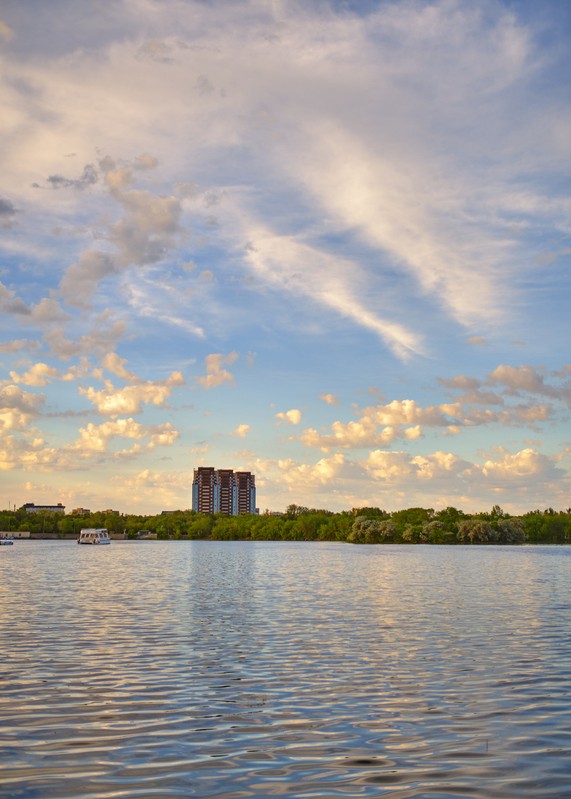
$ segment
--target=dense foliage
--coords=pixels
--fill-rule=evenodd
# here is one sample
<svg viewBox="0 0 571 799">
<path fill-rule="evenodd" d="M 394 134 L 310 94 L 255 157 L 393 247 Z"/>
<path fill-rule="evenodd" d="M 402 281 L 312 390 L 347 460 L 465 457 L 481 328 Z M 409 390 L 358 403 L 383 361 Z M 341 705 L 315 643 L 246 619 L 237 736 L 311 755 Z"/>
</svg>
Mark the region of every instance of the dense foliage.
<svg viewBox="0 0 571 799">
<path fill-rule="evenodd" d="M 558 544 L 571 543 L 571 507 L 565 511 L 535 510 L 520 516 L 511 516 L 495 505 L 489 513 L 467 514 L 451 506 L 439 511 L 417 507 L 391 512 L 374 507 L 361 508 L 337 513 L 290 504 L 283 514 L 244 515 L 240 516 L 204 515 L 188 510 L 151 516 L 97 512 L 86 515 L 47 513 L 30 514 L 24 509 L 0 512 L 0 531 L 29 531 L 36 536 L 75 538 L 82 527 L 105 527 L 113 534 L 126 534 L 128 538 L 136 538 L 139 530 L 149 531 L 161 539 L 268 540 L 339 541 L 360 544 L 506 544 L 533 543 Z"/>
</svg>

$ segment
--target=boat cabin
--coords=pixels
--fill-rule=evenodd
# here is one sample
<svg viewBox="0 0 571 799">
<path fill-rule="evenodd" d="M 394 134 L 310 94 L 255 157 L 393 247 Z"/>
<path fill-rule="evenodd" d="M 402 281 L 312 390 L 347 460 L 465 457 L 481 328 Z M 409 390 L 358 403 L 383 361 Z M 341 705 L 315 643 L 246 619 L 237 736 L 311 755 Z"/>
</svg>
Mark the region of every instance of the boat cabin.
<svg viewBox="0 0 571 799">
<path fill-rule="evenodd" d="M 109 544 L 111 540 L 107 528 L 85 528 L 80 531 L 80 535 L 77 541 L 78 544 L 93 544 L 91 545 Z"/>
</svg>

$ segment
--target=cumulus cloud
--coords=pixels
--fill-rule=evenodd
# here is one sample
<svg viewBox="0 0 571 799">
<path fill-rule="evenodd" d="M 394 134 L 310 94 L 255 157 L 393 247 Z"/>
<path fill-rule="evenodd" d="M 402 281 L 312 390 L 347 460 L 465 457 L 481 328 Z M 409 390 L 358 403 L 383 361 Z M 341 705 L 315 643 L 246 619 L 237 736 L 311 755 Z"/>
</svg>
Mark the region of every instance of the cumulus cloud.
<svg viewBox="0 0 571 799">
<path fill-rule="evenodd" d="M 131 382 L 138 382 L 139 378 L 133 373 L 124 368 L 128 360 L 120 358 L 115 352 L 108 352 L 101 360 L 102 367 L 119 377 Z"/>
<path fill-rule="evenodd" d="M 57 301 L 50 297 L 44 297 L 38 303 L 29 305 L 16 295 L 15 291 L 8 288 L 0 281 L 0 309 L 5 313 L 14 317 L 23 324 L 35 324 L 43 327 L 52 323 L 64 322 L 70 319 L 70 315 L 64 311 Z"/>
<path fill-rule="evenodd" d="M 98 251 L 85 251 L 80 256 L 79 260 L 66 269 L 65 273 L 60 283 L 60 291 L 67 304 L 73 306 L 87 306 L 100 282 L 104 279 L 118 273 L 116 260 L 110 253 Z"/>
<path fill-rule="evenodd" d="M 167 472 L 145 468 L 133 474 L 117 474 L 114 480 L 120 497 L 126 494 L 134 499 L 137 507 L 142 507 L 152 499 L 152 507 L 156 506 L 157 501 L 165 508 L 187 508 L 187 501 L 188 487 L 192 481 L 192 474 L 183 470 Z"/>
<path fill-rule="evenodd" d="M 483 389 L 482 381 L 474 378 L 463 375 L 459 375 L 452 378 L 438 378 L 438 383 L 446 388 L 462 392 L 457 400 L 463 405 L 470 405 L 474 404 L 485 405 L 504 405 L 504 399 L 497 393 Z"/>
<path fill-rule="evenodd" d="M 562 402 L 568 405 L 571 400 L 571 386 L 566 372 L 557 373 L 557 383 L 547 383 L 542 375 L 533 367 L 514 367 L 502 365 L 498 367 L 483 379 L 462 375 L 436 379 L 442 387 L 458 394 L 455 401 L 423 407 L 413 400 L 407 399 L 355 409 L 356 420 L 333 422 L 328 429 L 318 430 L 314 428 L 305 429 L 299 438 L 306 446 L 318 448 L 326 452 L 335 449 L 363 449 L 389 445 L 399 439 L 413 441 L 422 437 L 428 429 L 455 435 L 470 428 L 482 426 L 527 427 L 537 431 L 539 424 L 557 420 L 560 415 L 555 403 Z M 552 399 L 554 403 L 536 402 L 537 395 Z M 490 390 L 487 386 L 500 386 L 500 393 Z M 513 398 L 524 398 L 524 402 L 514 402 Z"/>
<path fill-rule="evenodd" d="M 412 494 L 433 508 L 436 497 L 441 507 L 450 504 L 474 510 L 496 503 L 499 499 L 513 505 L 515 512 L 522 503 L 528 503 L 527 508 L 543 504 L 545 492 L 564 498 L 567 482 L 564 470 L 557 466 L 557 458 L 545 456 L 530 447 L 513 453 L 504 451 L 486 459 L 483 463 L 471 462 L 449 452 L 437 451 L 425 456 L 416 456 L 406 452 L 374 450 L 361 463 L 365 473 L 381 486 L 384 495 L 391 498 L 393 503 L 406 507 L 408 497 Z"/>
<path fill-rule="evenodd" d="M 17 316 L 29 316 L 31 312 L 29 307 L 19 298 L 16 295 L 15 291 L 6 287 L 1 281 L 0 283 L 0 309 L 5 313 Z"/>
<path fill-rule="evenodd" d="M 132 188 L 135 179 L 134 172 L 154 169 L 158 162 L 154 156 L 145 153 L 134 160 L 132 164 L 117 165 L 110 157 L 103 157 L 99 163 L 104 183 L 113 199 L 117 202 L 124 212 L 123 216 L 107 225 L 104 238 L 115 249 L 87 250 L 81 253 L 77 262 L 67 267 L 60 283 L 60 292 L 68 305 L 83 307 L 89 306 L 100 283 L 105 279 L 122 273 L 130 267 L 153 264 L 161 260 L 176 242 L 181 230 L 179 222 L 182 208 L 179 199 L 173 196 L 157 195 L 150 191 Z M 99 181 L 99 172 L 91 165 L 87 165 L 81 179 L 73 180 L 56 175 L 49 178 L 50 184 L 56 188 L 84 188 Z"/>
<path fill-rule="evenodd" d="M 301 441 L 309 447 L 317 447 L 325 451 L 335 448 L 365 448 L 388 444 L 399 438 L 414 440 L 422 436 L 422 427 L 450 428 L 456 425 L 462 418 L 462 410 L 459 404 L 445 404 L 423 408 L 412 400 L 396 400 L 384 405 L 370 406 L 358 411 L 359 420 L 346 422 L 336 421 L 330 426 L 330 432 L 321 433 L 313 428 L 306 429 L 300 437 Z"/>
<path fill-rule="evenodd" d="M 564 501 L 567 483 L 565 471 L 557 465 L 558 458 L 543 455 L 531 447 L 512 453 L 503 450 L 478 462 L 468 460 L 452 452 L 439 450 L 423 455 L 415 455 L 406 451 L 372 450 L 363 460 L 353 461 L 339 453 L 312 463 L 300 463 L 287 458 L 276 462 L 258 460 L 254 465 L 267 486 L 285 486 L 284 502 L 288 499 L 287 491 L 295 490 L 298 501 L 310 496 L 313 503 L 320 496 L 326 508 L 338 496 L 343 498 L 343 508 L 373 505 L 397 509 L 411 506 L 411 496 L 420 505 L 439 508 L 451 505 L 470 511 L 480 510 L 501 500 L 503 506 L 517 513 L 522 504 L 528 508 L 543 504 L 545 492 Z"/>
<path fill-rule="evenodd" d="M 329 405 L 337 405 L 339 404 L 339 400 L 333 394 L 329 393 L 324 393 L 320 394 L 320 399 L 324 402 Z"/>
<path fill-rule="evenodd" d="M 31 320 L 40 324 L 47 324 L 64 322 L 70 319 L 70 315 L 62 308 L 58 301 L 53 298 L 44 297 L 36 304 L 32 306 L 30 310 Z"/>
<path fill-rule="evenodd" d="M 145 426 L 130 418 L 123 418 L 97 425 L 90 423 L 79 431 L 80 435 L 76 442 L 67 449 L 81 453 L 81 457 L 85 459 L 95 452 L 100 453 L 107 451 L 112 440 L 116 438 L 134 439 L 137 443 L 147 438 L 146 449 L 153 449 L 158 446 L 169 446 L 178 438 L 179 434 L 170 423 L 153 426 Z M 141 447 L 136 447 L 130 452 L 139 452 Z M 127 451 L 120 452 L 123 457 Z"/>
<path fill-rule="evenodd" d="M 0 471 L 8 471 L 17 469 L 33 471 L 51 470 L 56 466 L 59 454 L 57 448 L 46 446 L 45 441 L 39 437 L 19 437 L 12 435 L 3 436 L 0 429 Z"/>
<path fill-rule="evenodd" d="M 103 389 L 97 390 L 91 386 L 87 387 L 79 386 L 79 392 L 91 402 L 101 414 L 115 417 L 125 414 L 136 414 L 141 412 L 143 405 L 152 405 L 158 407 L 163 407 L 172 394 L 173 387 L 183 385 L 184 380 L 180 372 L 173 372 L 166 381 L 160 382 L 145 381 L 132 385 L 116 388 L 109 380 L 105 380 Z"/>
<path fill-rule="evenodd" d="M 198 382 L 207 390 L 218 386 L 224 383 L 234 384 L 234 379 L 231 373 L 223 367 L 232 365 L 238 358 L 238 354 L 234 351 L 226 355 L 215 353 L 206 356 L 205 360 L 206 374 L 202 376 L 198 377 Z"/>
<path fill-rule="evenodd" d="M 364 464 L 365 469 L 377 479 L 385 481 L 400 483 L 403 479 L 432 480 L 443 475 L 453 473 L 457 476 L 471 473 L 469 464 L 453 454 L 438 451 L 428 456 L 413 456 L 408 453 L 374 450 L 368 456 Z"/>
<path fill-rule="evenodd" d="M 313 465 L 307 464 L 297 464 L 290 459 L 279 460 L 277 464 L 282 478 L 288 485 L 295 486 L 304 485 L 313 485 L 317 484 L 324 485 L 328 484 L 342 469 L 346 460 L 342 454 L 338 453 L 328 458 L 323 458 Z"/>
<path fill-rule="evenodd" d="M 285 412 L 279 412 L 275 414 L 276 418 L 281 421 L 287 422 L 293 425 L 296 425 L 300 423 L 302 416 L 302 412 L 298 409 L 291 409 Z"/>
<path fill-rule="evenodd" d="M 97 171 L 92 164 L 88 164 L 84 168 L 82 175 L 78 178 L 72 179 L 59 175 L 50 175 L 47 179 L 48 185 L 54 189 L 70 188 L 70 187 L 81 190 L 96 183 L 99 179 Z"/>
<path fill-rule="evenodd" d="M 27 429 L 28 419 L 22 419 L 19 425 L 12 425 L 7 434 L 2 426 L 3 412 L 0 398 L 0 470 L 42 471 L 46 472 L 61 471 L 75 471 L 94 464 L 133 458 L 159 447 L 171 446 L 179 436 L 178 431 L 169 423 L 157 425 L 144 426 L 130 418 L 113 420 L 97 425 L 90 423 L 79 430 L 79 436 L 72 444 L 61 447 L 50 445 L 41 437 Z M 136 442 L 129 447 L 120 449 L 115 444 L 124 438 Z M 18 436 L 13 434 L 19 430 L 26 434 Z"/>
<path fill-rule="evenodd" d="M 81 358 L 79 362 L 64 371 L 59 370 L 52 366 L 43 362 L 39 362 L 34 364 L 25 372 L 21 374 L 15 371 L 10 371 L 10 376 L 15 385 L 20 383 L 31 386 L 44 386 L 56 380 L 65 382 L 69 382 L 86 376 L 90 370 L 89 362 L 85 358 Z"/>
<path fill-rule="evenodd" d="M 243 438 L 247 436 L 251 429 L 250 424 L 240 424 L 233 431 L 236 436 L 240 438 Z"/>
<path fill-rule="evenodd" d="M 9 341 L 0 343 L 0 352 L 9 353 L 15 353 L 23 350 L 32 351 L 39 348 L 40 345 L 38 341 L 26 339 L 13 339 Z"/>
<path fill-rule="evenodd" d="M 571 402 L 571 381 L 565 371 L 554 372 L 552 376 L 555 380 L 548 383 L 545 372 L 530 365 L 516 366 L 500 364 L 482 380 L 464 375 L 458 375 L 452 378 L 438 378 L 438 382 L 443 386 L 454 391 L 463 392 L 458 400 L 464 404 L 506 405 L 508 398 L 539 395 L 557 401 L 567 403 Z M 492 387 L 498 390 L 492 391 L 487 387 Z"/>
<path fill-rule="evenodd" d="M 32 386 L 44 386 L 52 379 L 56 379 L 60 377 L 58 370 L 44 363 L 40 362 L 35 364 L 25 373 L 21 375 L 14 371 L 10 371 L 10 375 L 15 384 L 21 383 Z"/>
<path fill-rule="evenodd" d="M 14 385 L 7 385 L 0 388 L 0 436 L 9 431 L 25 430 L 40 414 L 45 402 L 45 396 L 29 393 Z"/>
<path fill-rule="evenodd" d="M 562 389 L 545 383 L 544 376 L 536 369 L 530 365 L 515 367 L 501 364 L 488 375 L 488 382 L 493 385 L 502 385 L 506 393 L 516 395 L 522 392 L 544 395 L 550 397 L 571 400 L 571 385 L 567 384 Z"/>
<path fill-rule="evenodd" d="M 519 483 L 529 484 L 531 480 L 536 479 L 540 480 L 555 479 L 564 473 L 556 467 L 553 460 L 531 448 L 527 448 L 513 454 L 507 453 L 495 460 L 486 460 L 481 469 L 481 473 L 486 480 L 497 487 L 509 487 Z"/>
<path fill-rule="evenodd" d="M 52 353 L 59 358 L 66 360 L 76 356 L 93 355 L 98 355 L 102 356 L 112 351 L 125 334 L 126 327 L 124 320 L 114 320 L 108 312 L 94 316 L 92 326 L 88 332 L 76 338 L 67 337 L 64 327 L 56 327 L 49 330 L 44 334 L 44 339 L 49 346 Z"/>
</svg>

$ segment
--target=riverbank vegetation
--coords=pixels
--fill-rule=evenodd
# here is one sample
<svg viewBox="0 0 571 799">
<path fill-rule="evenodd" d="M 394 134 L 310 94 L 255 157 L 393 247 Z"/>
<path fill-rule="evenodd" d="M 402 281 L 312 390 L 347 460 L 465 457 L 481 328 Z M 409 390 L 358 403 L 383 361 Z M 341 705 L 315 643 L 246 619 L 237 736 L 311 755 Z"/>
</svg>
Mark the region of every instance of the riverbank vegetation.
<svg viewBox="0 0 571 799">
<path fill-rule="evenodd" d="M 110 533 L 136 539 L 140 530 L 148 531 L 160 539 L 267 540 L 343 541 L 356 544 L 519 544 L 523 543 L 552 544 L 571 543 L 571 507 L 564 511 L 534 510 L 519 516 L 511 516 L 496 505 L 488 512 L 469 514 L 453 507 L 438 510 L 416 507 L 390 512 L 373 506 L 335 513 L 291 504 L 284 513 L 236 516 L 206 515 L 189 510 L 170 512 L 154 516 L 102 512 L 80 515 L 43 512 L 31 514 L 24 509 L 0 512 L 0 531 L 30 531 L 34 537 L 76 538 L 83 527 L 106 527 Z"/>
</svg>

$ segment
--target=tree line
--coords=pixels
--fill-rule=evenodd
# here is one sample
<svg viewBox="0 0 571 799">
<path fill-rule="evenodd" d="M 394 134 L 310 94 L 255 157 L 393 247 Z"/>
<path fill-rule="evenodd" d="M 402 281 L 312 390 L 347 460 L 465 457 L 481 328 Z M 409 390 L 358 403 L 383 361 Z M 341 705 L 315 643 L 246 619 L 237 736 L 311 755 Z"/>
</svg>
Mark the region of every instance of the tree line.
<svg viewBox="0 0 571 799">
<path fill-rule="evenodd" d="M 571 507 L 564 511 L 546 510 L 533 510 L 518 516 L 512 516 L 496 505 L 488 512 L 469 514 L 451 506 L 440 510 L 416 507 L 390 512 L 377 507 L 366 507 L 338 513 L 291 504 L 283 514 L 271 514 L 231 516 L 199 514 L 191 510 L 183 510 L 152 516 L 99 512 L 83 515 L 44 512 L 29 514 L 24 507 L 13 511 L 0 511 L 0 531 L 29 531 L 39 537 L 77 538 L 82 527 L 105 527 L 113 534 L 124 534 L 129 538 L 137 538 L 140 530 L 149 531 L 161 539 L 340 541 L 357 544 L 556 544 L 571 543 Z"/>
</svg>

